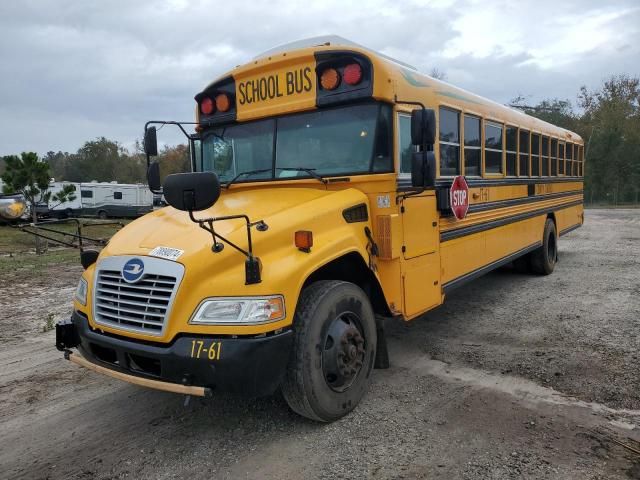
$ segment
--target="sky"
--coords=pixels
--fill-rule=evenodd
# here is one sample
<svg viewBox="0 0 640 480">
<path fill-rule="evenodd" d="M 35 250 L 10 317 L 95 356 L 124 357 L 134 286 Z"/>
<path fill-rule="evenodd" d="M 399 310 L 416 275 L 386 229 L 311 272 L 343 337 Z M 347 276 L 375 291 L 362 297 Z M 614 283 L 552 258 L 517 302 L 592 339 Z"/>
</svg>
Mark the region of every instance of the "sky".
<svg viewBox="0 0 640 480">
<path fill-rule="evenodd" d="M 193 121 L 195 104 L 194 95 L 216 77 L 272 47 L 308 37 L 336 34 L 412 65 L 427 74 L 435 68 L 445 73 L 448 82 L 504 104 L 521 94 L 532 104 L 549 97 L 574 100 L 581 85 L 596 89 L 610 74 L 640 75 L 640 0 L 393 0 L 258 1 L 216 0 L 74 0 L 0 1 L 0 156 L 25 151 L 75 151 L 86 141 L 103 136 L 129 147 L 141 136 L 147 119 Z M 171 143 L 180 139 L 169 132 L 159 132 L 160 142 Z"/>
</svg>

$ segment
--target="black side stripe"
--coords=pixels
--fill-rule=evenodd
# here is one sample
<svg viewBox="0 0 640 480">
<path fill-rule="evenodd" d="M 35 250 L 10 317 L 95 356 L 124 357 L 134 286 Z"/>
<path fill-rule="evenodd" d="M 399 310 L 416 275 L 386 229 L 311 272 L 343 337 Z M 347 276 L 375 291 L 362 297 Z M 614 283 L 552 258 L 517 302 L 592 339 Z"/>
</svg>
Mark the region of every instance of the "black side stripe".
<svg viewBox="0 0 640 480">
<path fill-rule="evenodd" d="M 562 236 L 567 234 L 581 227 L 583 225 L 581 224 L 576 224 L 576 225 L 569 227 L 561 231 L 560 230 L 559 236 Z"/>
<path fill-rule="evenodd" d="M 469 187 L 493 187 L 502 186 L 521 185 L 540 184 L 584 182 L 584 177 L 534 177 L 528 178 L 509 177 L 497 179 L 490 179 L 465 177 Z M 398 177 L 397 184 L 398 191 L 406 191 L 417 190 L 411 184 L 411 179 L 408 177 Z M 435 188 L 450 188 L 453 179 L 437 179 Z"/>
<path fill-rule="evenodd" d="M 583 204 L 583 200 L 579 200 L 555 206 L 535 210 L 530 212 L 526 212 L 494 220 L 459 228 L 454 230 L 445 231 L 440 234 L 440 241 L 443 242 L 457 238 L 477 233 L 534 217 L 577 205 Z"/>
<path fill-rule="evenodd" d="M 584 177 L 508 177 L 496 179 L 465 177 L 467 183 L 470 188 L 477 187 L 489 187 L 494 186 L 517 185 L 546 184 L 553 183 L 584 182 Z M 452 183 L 452 179 L 438 179 L 436 182 L 436 187 L 450 187 Z"/>
<path fill-rule="evenodd" d="M 512 206 L 559 198 L 581 194 L 583 194 L 583 190 L 573 190 L 571 191 L 561 192 L 543 195 L 537 195 L 512 199 L 499 201 L 481 203 L 470 205 L 468 213 L 472 213 L 507 207 Z"/>
<path fill-rule="evenodd" d="M 538 248 L 543 244 L 540 241 L 527 247 L 493 262 L 450 281 L 444 284 L 442 288 L 444 294 L 448 294 L 453 290 L 485 274 L 510 262 Z"/>
</svg>

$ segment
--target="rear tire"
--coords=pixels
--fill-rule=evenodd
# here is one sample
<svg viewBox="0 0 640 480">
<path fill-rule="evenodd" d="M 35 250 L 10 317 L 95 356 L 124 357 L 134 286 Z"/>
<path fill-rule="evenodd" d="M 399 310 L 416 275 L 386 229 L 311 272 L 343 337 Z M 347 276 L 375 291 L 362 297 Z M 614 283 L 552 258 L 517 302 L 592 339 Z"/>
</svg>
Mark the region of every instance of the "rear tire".
<svg viewBox="0 0 640 480">
<path fill-rule="evenodd" d="M 366 392 L 375 360 L 377 335 L 374 313 L 368 298 L 358 286 L 344 281 L 317 281 L 303 290 L 300 297 L 294 319 L 294 343 L 282 388 L 282 392 L 291 409 L 302 416 L 321 422 L 329 422 L 339 419 L 354 409 Z"/>
<path fill-rule="evenodd" d="M 108 216 L 106 211 L 102 210 L 101 209 L 98 213 L 98 217 L 103 220 L 107 219 Z"/>
<path fill-rule="evenodd" d="M 547 218 L 545 224 L 543 236 L 543 245 L 531 253 L 531 269 L 533 273 L 541 275 L 548 275 L 553 272 L 557 259 L 557 235 L 555 223 L 552 219 Z"/>
</svg>

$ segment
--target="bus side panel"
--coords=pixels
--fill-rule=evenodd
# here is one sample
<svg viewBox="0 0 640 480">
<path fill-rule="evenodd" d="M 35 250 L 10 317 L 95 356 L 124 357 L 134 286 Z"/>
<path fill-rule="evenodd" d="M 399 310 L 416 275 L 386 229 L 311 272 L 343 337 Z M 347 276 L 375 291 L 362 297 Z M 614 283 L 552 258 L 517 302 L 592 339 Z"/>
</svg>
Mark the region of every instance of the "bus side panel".
<svg viewBox="0 0 640 480">
<path fill-rule="evenodd" d="M 442 256 L 443 284 L 447 283 L 488 265 L 541 242 L 546 215 L 541 215 L 529 219 L 495 228 L 479 233 L 444 242 L 441 247 Z"/>
<path fill-rule="evenodd" d="M 440 259 L 438 253 L 432 253 L 415 258 L 405 263 L 405 267 L 402 278 L 404 294 L 404 314 L 407 319 L 414 317 L 440 304 L 442 299 L 439 281 Z"/>
<path fill-rule="evenodd" d="M 485 265 L 486 264 L 485 253 L 485 232 L 482 232 L 458 238 L 441 243 L 440 248 L 442 277 L 440 282 L 443 284 L 462 276 Z"/>
<path fill-rule="evenodd" d="M 542 242 L 544 227 L 546 219 L 546 215 L 541 215 L 536 217 L 487 231 L 487 250 L 486 263 L 491 263 L 505 258 L 523 249 L 533 246 Z"/>
<path fill-rule="evenodd" d="M 583 217 L 583 205 L 577 205 L 571 207 L 560 210 L 555 213 L 558 224 L 557 226 L 558 234 L 568 229 L 577 225 L 581 225 Z"/>
<path fill-rule="evenodd" d="M 402 201 L 401 213 L 403 234 L 402 279 L 404 302 L 404 312 L 405 318 L 411 318 L 441 303 L 440 271 L 439 240 L 439 213 L 436 207 L 436 200 L 434 195 L 406 197 Z"/>
</svg>

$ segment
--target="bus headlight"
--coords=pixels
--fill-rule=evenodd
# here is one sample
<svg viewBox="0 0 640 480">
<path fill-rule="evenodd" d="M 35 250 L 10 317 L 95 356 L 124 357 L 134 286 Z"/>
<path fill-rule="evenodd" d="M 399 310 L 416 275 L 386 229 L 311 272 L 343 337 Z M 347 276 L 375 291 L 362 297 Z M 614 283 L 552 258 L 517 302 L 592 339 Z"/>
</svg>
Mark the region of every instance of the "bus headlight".
<svg viewBox="0 0 640 480">
<path fill-rule="evenodd" d="M 86 306 L 87 300 L 87 294 L 88 286 L 87 282 L 84 278 L 80 278 L 79 282 L 74 295 L 75 300 L 76 300 L 83 305 Z"/>
<path fill-rule="evenodd" d="M 226 324 L 231 325 L 253 325 L 274 322 L 285 318 L 285 308 L 283 295 L 264 297 L 232 297 L 208 299 L 202 302 L 190 320 L 189 324 L 214 325 Z"/>
</svg>

